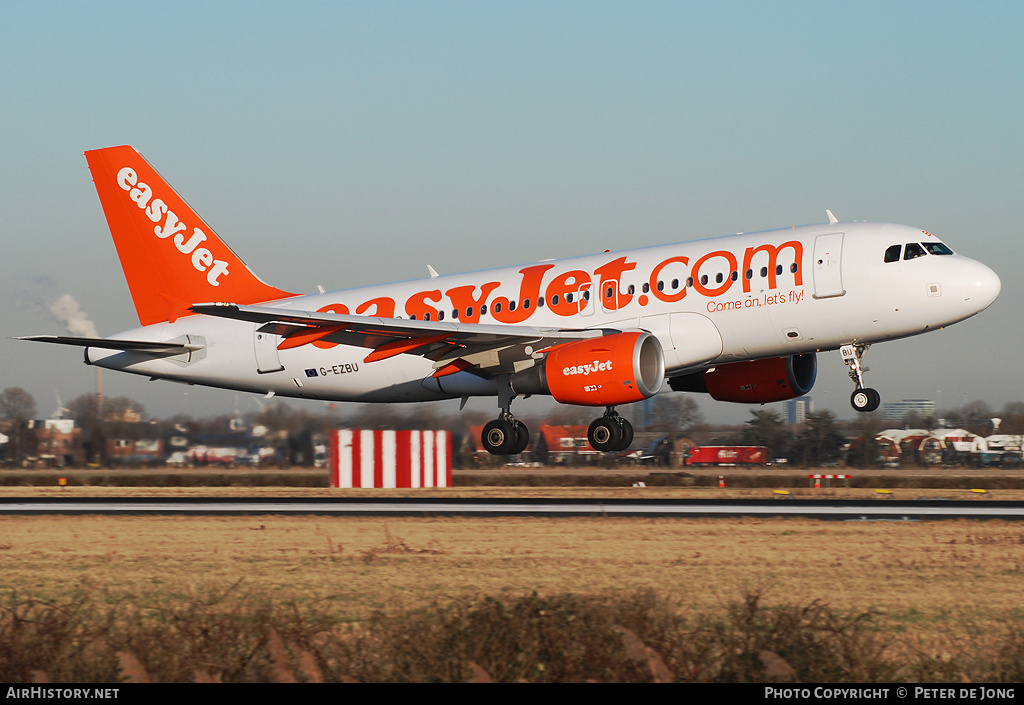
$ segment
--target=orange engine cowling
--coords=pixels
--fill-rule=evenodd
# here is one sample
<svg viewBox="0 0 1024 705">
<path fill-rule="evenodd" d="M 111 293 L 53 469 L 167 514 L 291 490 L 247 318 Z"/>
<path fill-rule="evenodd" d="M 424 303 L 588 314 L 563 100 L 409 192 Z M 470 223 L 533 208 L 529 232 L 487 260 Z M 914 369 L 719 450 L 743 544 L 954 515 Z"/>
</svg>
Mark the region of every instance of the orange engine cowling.
<svg viewBox="0 0 1024 705">
<path fill-rule="evenodd" d="M 765 403 L 791 399 L 809 393 L 816 379 L 816 354 L 806 354 L 718 365 L 704 372 L 671 379 L 669 383 L 672 389 L 678 391 L 705 392 L 718 401 L 746 403 Z"/>
<path fill-rule="evenodd" d="M 512 388 L 518 394 L 548 394 L 561 403 L 595 406 L 608 406 L 638 401 L 651 397 L 659 391 L 665 376 L 664 352 L 656 337 L 646 331 L 615 333 L 596 338 L 561 345 L 551 350 L 542 362 L 512 376 Z"/>
</svg>

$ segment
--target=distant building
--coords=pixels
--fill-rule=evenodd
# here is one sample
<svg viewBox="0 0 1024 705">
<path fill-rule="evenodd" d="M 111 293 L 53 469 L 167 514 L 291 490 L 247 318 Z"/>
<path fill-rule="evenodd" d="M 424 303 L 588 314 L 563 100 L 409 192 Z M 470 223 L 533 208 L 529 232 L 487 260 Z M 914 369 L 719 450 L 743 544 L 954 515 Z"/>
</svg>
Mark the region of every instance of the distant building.
<svg viewBox="0 0 1024 705">
<path fill-rule="evenodd" d="M 912 414 L 922 418 L 930 418 L 934 417 L 935 411 L 935 401 L 924 399 L 906 399 L 898 402 L 888 402 L 883 405 L 883 413 L 885 421 L 898 421 Z"/>
<path fill-rule="evenodd" d="M 163 440 L 154 438 L 115 438 L 106 440 L 106 450 L 108 461 L 111 465 L 154 465 L 162 462 L 164 455 L 164 445 Z"/>
<path fill-rule="evenodd" d="M 886 429 L 875 437 L 886 465 L 915 465 L 1004 466 L 1017 465 L 1022 462 L 1021 449 L 1022 437 L 995 435 L 985 438 L 977 436 L 964 429 L 942 429 L 929 431 L 924 429 Z"/>
<path fill-rule="evenodd" d="M 806 422 L 808 413 L 814 413 L 813 402 L 810 396 L 802 396 L 786 401 L 786 408 L 787 422 L 790 424 L 802 424 Z"/>
<path fill-rule="evenodd" d="M 85 453 L 82 442 L 82 429 L 76 427 L 73 419 L 46 419 L 29 421 L 27 427 L 35 435 L 35 451 L 37 458 L 36 463 L 44 467 L 80 466 L 85 464 Z"/>
</svg>

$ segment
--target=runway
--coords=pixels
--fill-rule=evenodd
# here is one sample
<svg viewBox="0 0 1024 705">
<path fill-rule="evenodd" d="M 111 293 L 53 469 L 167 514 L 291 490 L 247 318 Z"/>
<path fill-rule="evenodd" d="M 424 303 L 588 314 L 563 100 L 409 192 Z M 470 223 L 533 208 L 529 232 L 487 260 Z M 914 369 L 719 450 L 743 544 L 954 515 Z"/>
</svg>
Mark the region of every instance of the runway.
<svg viewBox="0 0 1024 705">
<path fill-rule="evenodd" d="M 684 499 L 616 500 L 529 499 L 347 498 L 330 499 L 316 498 L 273 499 L 239 498 L 138 498 L 113 500 L 101 498 L 61 498 L 47 499 L 0 497 L 0 515 L 72 515 L 93 514 L 116 515 L 295 515 L 427 517 L 450 516 L 594 517 L 802 517 L 826 520 L 866 521 L 919 521 L 963 518 L 1017 520 L 1024 519 L 1024 502 L 979 500 L 969 501 L 924 500 L 908 501 L 878 500 L 708 500 Z"/>
</svg>

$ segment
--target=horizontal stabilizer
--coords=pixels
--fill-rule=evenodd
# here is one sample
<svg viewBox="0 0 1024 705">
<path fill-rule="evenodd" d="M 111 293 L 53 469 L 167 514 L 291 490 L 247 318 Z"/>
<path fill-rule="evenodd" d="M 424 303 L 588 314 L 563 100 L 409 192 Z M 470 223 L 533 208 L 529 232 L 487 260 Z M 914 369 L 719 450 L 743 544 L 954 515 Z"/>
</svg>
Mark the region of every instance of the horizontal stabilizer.
<svg viewBox="0 0 1024 705">
<path fill-rule="evenodd" d="M 189 343 L 184 344 L 163 342 L 123 340 L 96 338 L 44 335 L 20 337 L 16 339 L 78 346 L 137 352 L 161 356 L 182 354 L 201 349 L 206 346 Z"/>
</svg>

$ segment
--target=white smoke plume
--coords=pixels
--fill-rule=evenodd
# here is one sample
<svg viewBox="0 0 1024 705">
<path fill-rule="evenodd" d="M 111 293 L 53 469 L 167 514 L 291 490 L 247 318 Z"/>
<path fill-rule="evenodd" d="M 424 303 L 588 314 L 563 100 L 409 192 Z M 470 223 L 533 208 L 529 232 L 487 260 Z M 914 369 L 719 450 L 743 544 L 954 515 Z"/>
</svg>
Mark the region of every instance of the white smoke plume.
<svg viewBox="0 0 1024 705">
<path fill-rule="evenodd" d="M 72 295 L 64 294 L 49 309 L 50 314 L 63 324 L 71 334 L 76 336 L 96 338 L 100 337 L 94 324 L 89 318 Z"/>
</svg>

